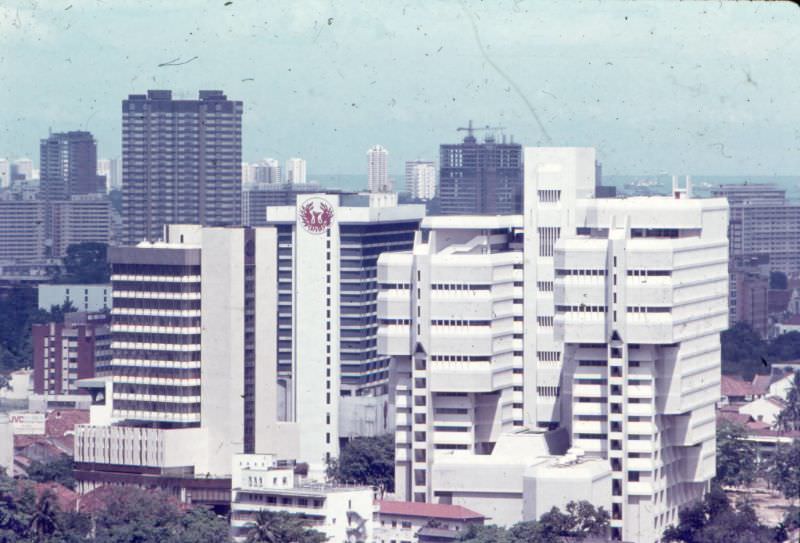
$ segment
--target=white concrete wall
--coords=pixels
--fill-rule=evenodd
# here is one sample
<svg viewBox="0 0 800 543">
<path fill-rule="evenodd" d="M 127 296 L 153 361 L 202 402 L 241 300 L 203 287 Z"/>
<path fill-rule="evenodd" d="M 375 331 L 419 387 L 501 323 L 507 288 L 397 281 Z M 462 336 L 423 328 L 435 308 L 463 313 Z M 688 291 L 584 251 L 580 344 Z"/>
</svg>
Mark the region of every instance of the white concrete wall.
<svg viewBox="0 0 800 543">
<path fill-rule="evenodd" d="M 48 311 L 54 305 L 60 306 L 68 300 L 79 311 L 99 311 L 112 308 L 112 290 L 110 284 L 96 285 L 68 284 L 43 284 L 38 286 L 38 308 Z"/>
<path fill-rule="evenodd" d="M 201 427 L 207 430 L 208 441 L 205 445 L 209 454 L 209 466 L 198 471 L 207 471 L 216 475 L 229 473 L 231 458 L 234 454 L 244 452 L 244 296 L 244 230 L 228 228 L 203 228 L 202 235 L 201 291 L 203 296 L 202 311 L 201 360 Z"/>
</svg>

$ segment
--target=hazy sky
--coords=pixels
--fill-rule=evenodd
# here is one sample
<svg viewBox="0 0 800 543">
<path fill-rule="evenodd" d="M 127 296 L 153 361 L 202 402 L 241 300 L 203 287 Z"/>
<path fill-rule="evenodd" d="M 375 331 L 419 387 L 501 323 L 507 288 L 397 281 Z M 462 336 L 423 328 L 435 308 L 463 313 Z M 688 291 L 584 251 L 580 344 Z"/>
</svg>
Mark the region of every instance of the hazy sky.
<svg viewBox="0 0 800 543">
<path fill-rule="evenodd" d="M 669 172 L 703 174 L 800 174 L 800 8 L 790 3 L 740 2 L 643 2 L 423 1 L 83 0 L 0 0 L 0 157 L 29 155 L 38 161 L 38 140 L 52 130 L 89 129 L 98 138 L 100 156 L 119 156 L 122 98 L 152 88 L 172 89 L 177 96 L 196 97 L 198 88 L 221 89 L 245 105 L 243 140 L 245 158 L 304 156 L 310 173 L 364 173 L 367 148 L 379 142 L 390 150 L 390 170 L 399 172 L 405 159 L 436 158 L 439 143 L 460 140 L 455 128 L 474 118 L 476 124 L 502 125 L 522 144 L 595 146 L 607 173 Z M 169 61 L 189 62 L 179 66 L 158 66 Z"/>
</svg>

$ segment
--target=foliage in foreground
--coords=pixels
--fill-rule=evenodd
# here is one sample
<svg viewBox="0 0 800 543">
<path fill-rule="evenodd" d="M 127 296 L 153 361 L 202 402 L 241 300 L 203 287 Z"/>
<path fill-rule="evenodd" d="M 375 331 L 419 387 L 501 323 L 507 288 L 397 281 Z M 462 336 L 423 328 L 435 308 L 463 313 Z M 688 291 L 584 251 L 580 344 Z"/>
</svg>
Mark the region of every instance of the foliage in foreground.
<svg viewBox="0 0 800 543">
<path fill-rule="evenodd" d="M 49 490 L 37 495 L 33 483 L 26 481 L 15 481 L 2 474 L 0 478 L 0 541 L 6 543 L 188 543 L 226 543 L 230 541 L 228 521 L 203 508 L 194 508 L 184 511 L 173 498 L 163 492 L 127 487 L 109 488 L 103 499 L 104 505 L 89 513 L 62 510 L 54 493 Z"/>
<path fill-rule="evenodd" d="M 324 533 L 307 527 L 307 521 L 298 516 L 285 512 L 260 511 L 257 515 L 255 523 L 247 535 L 246 543 L 281 543 L 285 542 L 300 543 L 323 543 L 328 540 Z"/>
<path fill-rule="evenodd" d="M 723 486 L 740 486 L 747 485 L 753 482 L 757 475 L 757 447 L 754 442 L 746 440 L 747 434 L 745 428 L 740 425 L 719 419 L 717 427 L 717 471 L 716 480 Z"/>
<path fill-rule="evenodd" d="M 678 524 L 667 528 L 664 534 L 664 541 L 674 543 L 769 543 L 786 541 L 786 532 L 783 526 L 769 527 L 761 524 L 752 506 L 747 501 L 733 505 L 721 487 L 715 485 L 704 499 L 680 511 Z"/>
<path fill-rule="evenodd" d="M 508 529 L 492 525 L 488 526 L 472 525 L 461 538 L 461 542 L 474 543 L 561 543 L 565 541 L 581 541 L 590 536 L 603 538 L 607 536 L 609 524 L 609 514 L 602 507 L 596 508 L 587 501 L 573 502 L 568 502 L 565 513 L 554 507 L 537 521 L 520 522 Z"/>
</svg>

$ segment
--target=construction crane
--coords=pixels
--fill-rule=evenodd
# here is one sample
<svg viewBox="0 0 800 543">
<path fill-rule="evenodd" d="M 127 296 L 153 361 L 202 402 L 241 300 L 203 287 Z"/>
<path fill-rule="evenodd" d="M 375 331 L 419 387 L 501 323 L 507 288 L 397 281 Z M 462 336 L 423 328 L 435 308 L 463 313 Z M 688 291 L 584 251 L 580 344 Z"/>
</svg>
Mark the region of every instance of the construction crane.
<svg viewBox="0 0 800 543">
<path fill-rule="evenodd" d="M 499 126 L 491 126 L 487 125 L 483 127 L 473 127 L 473 121 L 469 119 L 467 127 L 458 127 L 456 131 L 466 131 L 467 135 L 464 139 L 465 142 L 475 142 L 474 132 L 477 130 L 480 131 L 501 131 L 505 129 L 505 127 Z M 487 141 L 494 140 L 493 134 L 491 137 L 487 137 Z"/>
</svg>

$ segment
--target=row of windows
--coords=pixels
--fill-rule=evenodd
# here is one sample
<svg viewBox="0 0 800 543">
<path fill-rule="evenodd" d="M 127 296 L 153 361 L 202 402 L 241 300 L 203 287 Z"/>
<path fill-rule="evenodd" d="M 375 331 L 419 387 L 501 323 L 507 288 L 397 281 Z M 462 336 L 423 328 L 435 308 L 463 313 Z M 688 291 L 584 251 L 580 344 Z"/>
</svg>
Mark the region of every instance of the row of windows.
<svg viewBox="0 0 800 543">
<path fill-rule="evenodd" d="M 536 388 L 538 396 L 545 397 L 558 397 L 560 394 L 560 386 L 537 386 Z"/>
<path fill-rule="evenodd" d="M 201 269 L 199 265 L 193 266 L 146 264 L 112 263 L 113 275 L 135 275 L 158 276 L 199 276 Z"/>
<path fill-rule="evenodd" d="M 626 271 L 628 276 L 671 276 L 672 271 L 668 270 L 662 270 L 640 269 L 630 269 Z"/>
<path fill-rule="evenodd" d="M 557 305 L 555 308 L 557 312 L 592 312 L 605 313 L 607 310 L 607 306 L 591 306 L 582 304 L 578 306 L 562 305 Z"/>
<path fill-rule="evenodd" d="M 627 306 L 627 312 L 632 313 L 667 313 L 671 312 L 671 307 L 645 306 Z"/>
<path fill-rule="evenodd" d="M 433 361 L 444 361 L 448 362 L 452 361 L 459 362 L 457 361 L 478 362 L 490 362 L 492 357 L 482 356 L 456 355 L 433 355 L 429 358 Z"/>
<path fill-rule="evenodd" d="M 468 291 L 487 291 L 492 289 L 492 285 L 484 284 L 474 284 L 452 283 L 444 283 L 438 284 L 431 284 L 431 290 L 445 290 Z"/>
<path fill-rule="evenodd" d="M 126 411 L 138 411 L 164 413 L 172 413 L 183 414 L 200 413 L 200 403 L 182 403 L 160 402 L 147 401 L 119 400 L 115 399 L 113 404 L 115 410 Z"/>
<path fill-rule="evenodd" d="M 431 324 L 435 326 L 490 326 L 492 321 L 488 320 L 474 320 L 446 319 L 440 319 L 438 320 L 432 320 Z"/>
<path fill-rule="evenodd" d="M 399 290 L 406 290 L 410 289 L 410 283 L 379 283 L 379 288 L 382 290 L 390 290 L 394 289 Z M 362 290 L 359 286 L 357 290 Z"/>
<path fill-rule="evenodd" d="M 607 270 L 603 269 L 556 269 L 555 272 L 556 276 L 607 276 Z"/>
<path fill-rule="evenodd" d="M 143 394 L 152 395 L 175 396 L 200 396 L 200 386 L 178 386 L 156 385 L 149 385 L 125 383 L 114 383 L 114 394 Z"/>
<path fill-rule="evenodd" d="M 115 292 L 123 291 L 181 293 L 195 293 L 200 292 L 201 286 L 199 282 L 166 282 L 144 281 L 112 281 L 112 287 Z"/>
<path fill-rule="evenodd" d="M 116 342 L 128 342 L 145 343 L 164 344 L 187 345 L 200 345 L 200 334 L 183 334 L 167 333 L 163 334 L 153 333 L 141 333 L 113 332 L 113 340 Z"/>
</svg>

